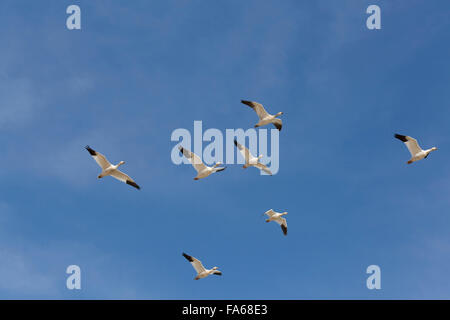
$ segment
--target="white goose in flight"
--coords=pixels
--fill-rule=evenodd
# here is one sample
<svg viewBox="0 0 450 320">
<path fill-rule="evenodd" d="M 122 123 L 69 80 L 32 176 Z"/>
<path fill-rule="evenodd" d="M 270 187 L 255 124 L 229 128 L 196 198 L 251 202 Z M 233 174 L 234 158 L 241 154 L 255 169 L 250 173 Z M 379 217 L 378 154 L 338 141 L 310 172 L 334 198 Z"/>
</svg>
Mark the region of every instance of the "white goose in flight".
<svg viewBox="0 0 450 320">
<path fill-rule="evenodd" d="M 197 273 L 197 275 L 194 279 L 194 280 L 198 280 L 202 278 L 204 278 L 212 274 L 218 275 L 221 276 L 222 272 L 218 270 L 217 266 L 212 268 L 213 269 L 205 269 L 201 262 L 197 259 L 185 253 L 181 254 L 190 262 Z"/>
<path fill-rule="evenodd" d="M 117 165 L 113 165 L 107 160 L 105 156 L 99 153 L 92 149 L 88 146 L 85 146 L 87 150 L 97 163 L 102 169 L 102 171 L 98 178 L 102 178 L 106 176 L 111 176 L 121 181 L 138 189 L 140 188 L 129 176 L 117 169 L 119 166 L 125 164 L 125 161 L 120 161 Z"/>
<path fill-rule="evenodd" d="M 283 114 L 283 112 L 278 112 L 277 114 L 273 115 L 272 115 L 268 113 L 267 112 L 262 105 L 256 102 L 241 100 L 242 103 L 247 105 L 251 107 L 257 114 L 259 118 L 259 122 L 253 127 L 258 127 L 266 125 L 270 123 L 272 123 L 280 132 L 282 128 L 282 120 L 277 118 L 279 116 Z"/>
<path fill-rule="evenodd" d="M 212 173 L 219 172 L 225 170 L 226 167 L 219 167 L 217 166 L 221 165 L 221 162 L 217 162 L 214 166 L 210 167 L 205 165 L 199 157 L 194 153 L 180 146 L 179 145 L 179 149 L 182 154 L 189 160 L 194 168 L 197 172 L 197 176 L 193 180 L 198 180 L 202 178 L 204 178 L 212 174 Z"/>
<path fill-rule="evenodd" d="M 248 168 L 249 166 L 253 166 L 265 172 L 270 175 L 272 175 L 272 174 L 268 167 L 265 165 L 259 162 L 259 161 L 263 156 L 264 155 L 257 156 L 259 157 L 254 157 L 248 149 L 237 142 L 235 138 L 234 143 L 238 149 L 241 153 L 245 160 L 245 165 L 244 163 L 243 168 Z"/>
<path fill-rule="evenodd" d="M 283 218 L 283 216 L 288 214 L 287 212 L 279 213 L 275 212 L 274 210 L 270 209 L 263 214 L 266 214 L 269 218 L 265 221 L 268 222 L 274 221 L 276 222 L 280 225 L 284 235 L 287 235 L 287 222 L 285 218 Z"/>
<path fill-rule="evenodd" d="M 409 136 L 399 135 L 401 134 L 395 134 L 394 136 L 398 139 L 405 143 L 406 146 L 411 154 L 411 159 L 406 163 L 410 164 L 414 162 L 428 157 L 429 153 L 438 149 L 435 147 L 426 150 L 422 150 L 417 141 L 417 140 Z"/>
</svg>

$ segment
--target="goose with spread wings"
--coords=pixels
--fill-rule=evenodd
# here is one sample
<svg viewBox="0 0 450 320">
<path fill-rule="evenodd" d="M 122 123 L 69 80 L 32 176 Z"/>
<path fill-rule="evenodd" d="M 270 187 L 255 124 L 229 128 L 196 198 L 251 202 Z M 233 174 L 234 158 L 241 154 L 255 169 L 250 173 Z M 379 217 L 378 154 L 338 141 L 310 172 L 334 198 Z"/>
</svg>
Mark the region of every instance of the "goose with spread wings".
<svg viewBox="0 0 450 320">
<path fill-rule="evenodd" d="M 259 160 L 264 156 L 262 155 L 257 156 L 259 157 L 254 157 L 248 149 L 237 142 L 235 138 L 234 143 L 242 155 L 245 160 L 245 165 L 244 163 L 243 168 L 247 168 L 251 166 L 253 166 L 261 170 L 270 175 L 272 175 L 272 174 L 268 167 L 265 165 L 259 162 Z"/>
<path fill-rule="evenodd" d="M 205 269 L 201 262 L 197 259 L 185 253 L 181 253 L 191 264 L 197 273 L 196 278 L 195 276 L 194 280 L 198 280 L 202 278 L 204 278 L 212 274 L 218 275 L 221 276 L 222 272 L 218 270 L 218 267 L 214 267 L 211 269 Z"/>
<path fill-rule="evenodd" d="M 119 170 L 118 171 L 118 167 L 126 163 L 124 161 L 120 161 L 117 165 L 113 165 L 107 160 L 105 156 L 98 152 L 97 152 L 88 146 L 85 146 L 86 149 L 97 163 L 101 167 L 102 171 L 98 178 L 102 178 L 106 176 L 111 176 L 125 183 L 138 189 L 140 189 L 139 185 L 137 185 L 135 181 L 127 175 Z"/>
<path fill-rule="evenodd" d="M 283 114 L 283 112 L 279 112 L 274 115 L 269 114 L 264 108 L 262 104 L 256 102 L 244 100 L 241 100 L 242 103 L 247 105 L 253 109 L 257 114 L 259 118 L 259 122 L 253 127 L 258 127 L 266 125 L 270 123 L 272 123 L 280 132 L 282 128 L 282 120 L 278 118 L 276 118 Z"/>
<path fill-rule="evenodd" d="M 189 160 L 194 168 L 197 172 L 197 176 L 193 180 L 198 180 L 202 178 L 204 178 L 212 174 L 212 173 L 219 172 L 225 170 L 226 167 L 217 167 L 222 164 L 220 163 L 222 162 L 217 162 L 214 166 L 210 167 L 205 165 L 200 158 L 194 153 L 179 145 L 179 149 L 182 154 Z"/>
<path fill-rule="evenodd" d="M 280 225 L 284 235 L 287 235 L 287 222 L 285 218 L 283 218 L 283 216 L 289 214 L 286 212 L 280 213 L 273 211 L 275 210 L 270 209 L 263 214 L 265 214 L 269 217 L 266 221 L 267 223 L 273 221 L 274 221 Z"/>
<path fill-rule="evenodd" d="M 411 154 L 411 159 L 406 164 L 410 164 L 414 162 L 428 157 L 429 154 L 433 151 L 437 150 L 436 146 L 426 150 L 424 150 L 420 147 L 416 139 L 413 138 L 409 136 L 399 135 L 401 134 L 395 134 L 394 136 L 405 144 Z"/>
</svg>

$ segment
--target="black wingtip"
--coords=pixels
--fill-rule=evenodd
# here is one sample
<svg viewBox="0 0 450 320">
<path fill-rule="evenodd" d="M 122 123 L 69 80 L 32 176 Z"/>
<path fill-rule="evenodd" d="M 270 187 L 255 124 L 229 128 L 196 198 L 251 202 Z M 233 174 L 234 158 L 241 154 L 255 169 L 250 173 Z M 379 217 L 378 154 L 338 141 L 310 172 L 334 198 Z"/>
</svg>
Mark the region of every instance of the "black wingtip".
<svg viewBox="0 0 450 320">
<path fill-rule="evenodd" d="M 88 145 L 84 148 L 93 156 L 97 155 L 96 154 L 96 152 L 92 149 L 88 146 L 90 145 Z"/>
<path fill-rule="evenodd" d="M 238 143 L 236 139 L 234 139 L 234 142 L 235 146 L 238 146 Z"/>
<path fill-rule="evenodd" d="M 406 137 L 406 136 L 398 134 L 394 134 L 394 137 L 402 141 L 402 142 L 406 142 L 408 141 Z"/>
<path fill-rule="evenodd" d="M 280 125 L 273 123 L 273 124 L 276 128 L 276 130 L 277 128 L 280 132 L 282 128 L 282 125 Z"/>
<path fill-rule="evenodd" d="M 282 224 L 281 228 L 283 232 L 283 233 L 286 237 L 287 233 L 287 228 L 283 225 Z"/>
<path fill-rule="evenodd" d="M 139 190 L 141 189 L 139 185 L 138 186 L 135 182 L 128 180 L 126 182 L 127 184 L 132 186 Z"/>
<path fill-rule="evenodd" d="M 190 256 L 183 252 L 182 254 L 189 262 L 193 262 L 193 258 Z"/>
</svg>

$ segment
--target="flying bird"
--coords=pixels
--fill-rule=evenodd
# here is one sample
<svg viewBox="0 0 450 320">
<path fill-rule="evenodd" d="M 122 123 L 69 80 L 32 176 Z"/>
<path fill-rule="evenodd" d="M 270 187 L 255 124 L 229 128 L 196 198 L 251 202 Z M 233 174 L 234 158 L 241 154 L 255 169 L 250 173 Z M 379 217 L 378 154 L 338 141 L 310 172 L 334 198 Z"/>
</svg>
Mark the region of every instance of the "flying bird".
<svg viewBox="0 0 450 320">
<path fill-rule="evenodd" d="M 395 134 L 394 136 L 405 144 L 411 154 L 411 159 L 406 164 L 410 164 L 414 162 L 428 157 L 429 154 L 433 151 L 437 150 L 436 146 L 426 150 L 422 150 L 417 141 L 417 140 L 409 136 L 399 135 L 401 134 Z"/>
<path fill-rule="evenodd" d="M 99 153 L 92 149 L 88 146 L 85 146 L 86 149 L 94 159 L 100 167 L 101 167 L 102 171 L 98 178 L 102 178 L 106 176 L 111 176 L 121 181 L 138 189 L 141 188 L 136 184 L 134 180 L 124 173 L 119 170 L 118 171 L 118 167 L 126 163 L 124 161 L 120 161 L 117 165 L 113 165 L 107 160 L 105 156 Z"/>
<path fill-rule="evenodd" d="M 202 278 L 204 278 L 212 274 L 218 275 L 221 276 L 222 272 L 218 270 L 218 267 L 214 267 L 211 269 L 205 269 L 201 262 L 197 259 L 185 253 L 181 253 L 191 264 L 197 273 L 196 278 L 195 276 L 194 280 L 198 280 Z"/>
<path fill-rule="evenodd" d="M 212 173 L 219 172 L 225 170 L 226 167 L 219 167 L 217 166 L 221 165 L 221 162 L 217 162 L 214 166 L 210 167 L 205 165 L 199 157 L 194 153 L 180 146 L 179 145 L 179 149 L 182 154 L 189 160 L 194 168 L 197 172 L 197 176 L 193 180 L 198 180 L 202 178 L 204 178 L 212 174 Z"/>
<path fill-rule="evenodd" d="M 270 123 L 272 123 L 280 132 L 282 128 L 282 120 L 278 118 L 276 118 L 284 113 L 279 111 L 276 115 L 272 115 L 268 113 L 267 112 L 262 105 L 256 102 L 241 100 L 242 103 L 247 105 L 251 107 L 257 114 L 259 118 L 259 122 L 253 127 L 258 127 L 266 125 Z"/>
<path fill-rule="evenodd" d="M 274 221 L 280 225 L 284 235 L 287 235 L 287 222 L 285 218 L 282 217 L 285 215 L 287 215 L 287 212 L 279 213 L 276 212 L 271 209 L 263 213 L 265 214 L 269 217 L 266 221 L 267 223 L 273 221 Z"/>
<path fill-rule="evenodd" d="M 235 138 L 234 143 L 238 149 L 241 153 L 245 160 L 245 165 L 244 163 L 243 168 L 247 168 L 251 166 L 253 166 L 265 172 L 270 175 L 272 175 L 272 174 L 268 167 L 265 165 L 259 162 L 259 160 L 264 156 L 262 155 L 257 156 L 259 157 L 254 157 L 248 149 L 237 142 Z"/>
</svg>

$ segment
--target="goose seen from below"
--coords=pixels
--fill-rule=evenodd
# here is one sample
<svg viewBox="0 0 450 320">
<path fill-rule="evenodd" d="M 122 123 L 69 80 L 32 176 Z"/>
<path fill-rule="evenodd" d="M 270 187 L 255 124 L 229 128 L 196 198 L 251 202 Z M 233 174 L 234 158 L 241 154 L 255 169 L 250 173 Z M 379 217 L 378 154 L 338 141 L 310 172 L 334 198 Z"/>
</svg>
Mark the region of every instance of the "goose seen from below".
<svg viewBox="0 0 450 320">
<path fill-rule="evenodd" d="M 411 159 L 407 161 L 407 164 L 410 164 L 414 162 L 428 157 L 429 154 L 433 151 L 437 150 L 436 146 L 426 150 L 424 150 L 420 147 L 416 139 L 412 138 L 413 137 L 397 134 L 393 135 L 405 144 L 411 154 Z"/>
<path fill-rule="evenodd" d="M 196 278 L 195 276 L 194 280 L 198 280 L 206 277 L 212 274 L 221 276 L 222 272 L 218 270 L 218 267 L 214 267 L 211 269 L 205 269 L 201 262 L 197 259 L 185 253 L 181 253 L 191 264 L 197 273 Z"/>
<path fill-rule="evenodd" d="M 265 165 L 259 162 L 259 160 L 264 156 L 262 155 L 257 156 L 259 157 L 254 157 L 248 149 L 237 142 L 235 138 L 234 143 L 242 155 L 245 161 L 245 163 L 242 168 L 247 168 L 251 166 L 253 166 L 261 170 L 270 175 L 272 175 L 272 174 L 268 167 Z"/>
<path fill-rule="evenodd" d="M 266 221 L 267 223 L 273 221 L 279 224 L 280 225 L 284 235 L 287 235 L 287 222 L 285 218 L 283 218 L 283 216 L 289 214 L 286 212 L 280 213 L 273 211 L 275 210 L 270 209 L 263 214 L 265 214 L 269 217 Z"/>
<path fill-rule="evenodd" d="M 282 120 L 276 117 L 282 116 L 283 112 L 279 112 L 274 115 L 269 114 L 260 103 L 254 102 L 253 101 L 241 100 L 242 103 L 247 105 L 253 109 L 259 117 L 259 121 L 254 127 L 258 127 L 266 125 L 272 123 L 280 132 L 282 128 Z"/>
<path fill-rule="evenodd" d="M 117 165 L 113 165 L 107 160 L 105 156 L 97 152 L 88 146 L 85 146 L 86 149 L 97 163 L 101 167 L 102 171 L 98 178 L 102 178 L 106 176 L 112 176 L 118 180 L 123 182 L 138 189 L 140 189 L 139 185 L 136 184 L 134 180 L 124 173 L 119 170 L 118 171 L 118 167 L 126 163 L 124 161 L 120 161 Z"/>
<path fill-rule="evenodd" d="M 207 177 L 213 173 L 218 172 L 225 170 L 226 167 L 217 167 L 222 164 L 220 163 L 222 162 L 217 162 L 214 166 L 210 167 L 205 165 L 200 158 L 194 153 L 180 146 L 179 145 L 179 149 L 182 154 L 189 160 L 194 168 L 197 172 L 197 176 L 193 179 L 198 180 Z"/>
</svg>

